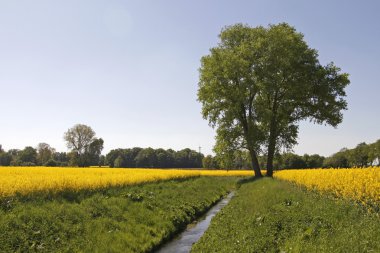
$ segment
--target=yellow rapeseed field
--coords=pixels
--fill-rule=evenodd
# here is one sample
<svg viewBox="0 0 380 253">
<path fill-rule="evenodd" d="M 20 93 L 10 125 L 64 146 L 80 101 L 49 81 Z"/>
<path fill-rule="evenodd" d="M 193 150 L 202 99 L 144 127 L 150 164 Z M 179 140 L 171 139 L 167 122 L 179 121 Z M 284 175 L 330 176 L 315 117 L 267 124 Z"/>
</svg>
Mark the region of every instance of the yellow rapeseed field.
<svg viewBox="0 0 380 253">
<path fill-rule="evenodd" d="M 39 191 L 48 191 L 57 192 L 69 189 L 71 190 L 90 189 L 100 188 L 110 186 L 134 184 L 169 179 L 203 176 L 253 176 L 253 171 L 226 171 L 204 170 L 190 170 L 172 169 L 168 170 L 162 169 L 127 169 L 105 168 L 80 168 L 52 167 L 0 167 L 0 197 L 13 195 L 17 193 L 24 194 Z"/>
<path fill-rule="evenodd" d="M 306 188 L 335 194 L 336 196 L 348 198 L 361 202 L 362 204 L 374 206 L 380 206 L 380 167 L 370 167 L 372 168 L 358 169 L 310 169 L 277 171 L 274 175 L 275 178 L 281 179 L 294 182 L 299 185 L 305 186 Z"/>
</svg>

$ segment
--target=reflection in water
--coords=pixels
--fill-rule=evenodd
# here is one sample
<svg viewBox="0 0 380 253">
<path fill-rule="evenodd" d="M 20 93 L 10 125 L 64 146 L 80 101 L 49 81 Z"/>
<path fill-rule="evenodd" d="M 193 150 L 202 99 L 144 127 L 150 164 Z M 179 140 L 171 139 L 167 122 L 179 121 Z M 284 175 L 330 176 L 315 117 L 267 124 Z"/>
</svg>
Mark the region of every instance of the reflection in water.
<svg viewBox="0 0 380 253">
<path fill-rule="evenodd" d="M 232 198 L 234 194 L 232 191 L 228 196 L 220 201 L 207 212 L 202 219 L 198 221 L 195 225 L 190 226 L 183 232 L 177 237 L 163 246 L 157 253 L 186 253 L 190 252 L 192 245 L 199 240 L 210 224 L 212 218 L 226 205 L 227 205 L 231 198 Z"/>
</svg>

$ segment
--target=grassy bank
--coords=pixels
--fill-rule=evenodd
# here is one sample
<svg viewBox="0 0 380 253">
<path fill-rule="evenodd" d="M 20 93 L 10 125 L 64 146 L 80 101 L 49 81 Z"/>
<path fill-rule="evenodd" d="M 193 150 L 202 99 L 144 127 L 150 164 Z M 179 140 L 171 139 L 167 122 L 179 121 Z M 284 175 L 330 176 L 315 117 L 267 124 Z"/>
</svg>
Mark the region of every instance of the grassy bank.
<svg viewBox="0 0 380 253">
<path fill-rule="evenodd" d="M 171 236 L 204 211 L 234 186 L 237 179 L 232 177 L 198 177 L 179 180 L 164 181 L 139 185 L 73 192 L 68 191 L 50 195 L 43 194 L 39 195 L 12 197 L 0 199 L 0 252 L 111 252 L 146 252 L 151 250 Z"/>
<path fill-rule="evenodd" d="M 209 228 L 199 242 L 193 246 L 192 252 L 380 252 L 380 242 L 377 238 L 380 234 L 380 218 L 375 214 L 370 214 L 364 209 L 347 200 L 334 200 L 318 194 L 305 191 L 286 182 L 270 179 L 263 179 L 242 185 L 233 199 L 213 220 Z"/>
</svg>

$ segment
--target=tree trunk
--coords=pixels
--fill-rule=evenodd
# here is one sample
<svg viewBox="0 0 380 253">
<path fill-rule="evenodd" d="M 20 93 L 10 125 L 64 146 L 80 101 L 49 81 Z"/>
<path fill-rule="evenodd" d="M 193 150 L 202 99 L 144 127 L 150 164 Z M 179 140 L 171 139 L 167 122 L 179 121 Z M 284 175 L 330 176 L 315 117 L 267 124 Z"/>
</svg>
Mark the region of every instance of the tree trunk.
<svg viewBox="0 0 380 253">
<path fill-rule="evenodd" d="M 269 177 L 272 177 L 273 175 L 273 163 L 274 155 L 276 147 L 277 132 L 276 129 L 276 114 L 277 112 L 276 103 L 273 110 L 273 115 L 271 120 L 269 136 L 268 148 L 267 161 L 267 171 L 266 175 Z"/>
<path fill-rule="evenodd" d="M 276 145 L 275 138 L 276 140 L 275 136 L 272 135 L 272 133 L 270 133 L 268 148 L 267 161 L 267 172 L 266 174 L 268 177 L 272 177 L 273 175 L 273 162 L 275 150 L 275 143 Z"/>
<path fill-rule="evenodd" d="M 253 169 L 255 174 L 255 178 L 261 178 L 262 176 L 259 163 L 258 160 L 257 155 L 254 149 L 253 148 L 249 148 L 249 150 L 251 158 Z"/>
<path fill-rule="evenodd" d="M 252 141 L 250 131 L 252 131 L 249 127 L 245 107 L 244 105 L 241 105 L 242 113 L 241 122 L 243 127 L 244 135 L 244 136 L 246 140 L 249 152 L 251 157 L 252 165 L 255 174 L 255 178 L 261 178 L 262 176 L 261 172 L 260 167 L 255 149 L 254 150 L 254 145 Z M 250 117 L 252 116 L 247 116 Z"/>
<path fill-rule="evenodd" d="M 273 177 L 273 163 L 274 155 L 276 147 L 277 132 L 276 121 L 277 116 L 278 100 L 278 95 L 277 90 L 274 96 L 274 100 L 272 110 L 271 123 L 270 121 L 269 138 L 268 148 L 267 161 L 267 171 L 266 175 L 269 177 Z"/>
</svg>

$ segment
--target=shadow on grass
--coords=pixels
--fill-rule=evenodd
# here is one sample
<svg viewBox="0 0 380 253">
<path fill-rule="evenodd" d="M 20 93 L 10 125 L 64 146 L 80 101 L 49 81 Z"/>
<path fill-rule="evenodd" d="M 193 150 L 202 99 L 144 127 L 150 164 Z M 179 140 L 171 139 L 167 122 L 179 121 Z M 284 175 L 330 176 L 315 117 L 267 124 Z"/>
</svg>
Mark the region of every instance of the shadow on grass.
<svg viewBox="0 0 380 253">
<path fill-rule="evenodd" d="M 267 176 L 259 177 L 251 176 L 253 177 L 243 178 L 241 179 L 236 182 L 236 188 L 239 189 L 243 184 L 250 183 L 255 181 L 260 180 L 264 178 L 268 178 Z M 273 177 L 268 177 L 271 178 Z"/>
</svg>

